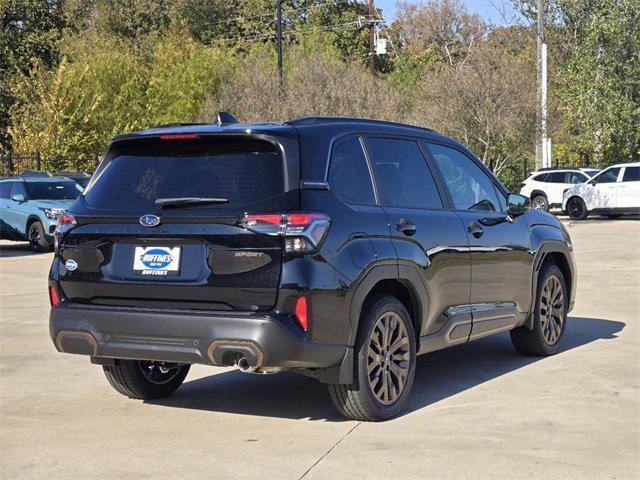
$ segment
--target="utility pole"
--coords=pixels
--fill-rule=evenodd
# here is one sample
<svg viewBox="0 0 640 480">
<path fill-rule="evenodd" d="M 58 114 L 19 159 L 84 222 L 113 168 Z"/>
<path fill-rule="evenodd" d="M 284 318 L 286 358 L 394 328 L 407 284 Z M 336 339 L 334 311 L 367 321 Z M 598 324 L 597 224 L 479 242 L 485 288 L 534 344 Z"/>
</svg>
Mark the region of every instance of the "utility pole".
<svg viewBox="0 0 640 480">
<path fill-rule="evenodd" d="M 537 0 L 537 52 L 538 56 L 537 73 L 537 85 L 539 108 L 540 130 L 540 138 L 536 150 L 536 157 L 537 168 L 547 167 L 551 167 L 551 142 L 547 135 L 547 46 L 545 37 L 544 26 L 545 22 L 544 15 L 544 0 Z"/>
<path fill-rule="evenodd" d="M 276 0 L 276 26 L 277 60 L 278 78 L 280 89 L 282 86 L 283 73 L 282 48 L 282 10 L 281 6 L 282 0 Z"/>
<path fill-rule="evenodd" d="M 374 0 L 369 0 L 368 3 L 369 28 L 369 65 L 371 73 L 375 76 L 375 24 L 374 20 L 375 16 L 375 11 Z"/>
</svg>

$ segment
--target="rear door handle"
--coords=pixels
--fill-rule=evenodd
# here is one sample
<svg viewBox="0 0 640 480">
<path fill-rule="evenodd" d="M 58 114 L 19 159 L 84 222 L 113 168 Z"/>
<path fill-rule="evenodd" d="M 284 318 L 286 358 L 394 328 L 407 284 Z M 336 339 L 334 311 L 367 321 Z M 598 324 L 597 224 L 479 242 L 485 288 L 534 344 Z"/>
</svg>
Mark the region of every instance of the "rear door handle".
<svg viewBox="0 0 640 480">
<path fill-rule="evenodd" d="M 408 236 L 412 236 L 416 233 L 417 229 L 416 225 L 410 220 L 406 219 L 401 219 L 399 223 L 394 227 L 399 231 L 403 233 Z"/>
<path fill-rule="evenodd" d="M 480 238 L 483 234 L 484 230 L 479 222 L 475 221 L 474 221 L 468 225 L 467 230 L 468 232 L 476 238 Z"/>
</svg>

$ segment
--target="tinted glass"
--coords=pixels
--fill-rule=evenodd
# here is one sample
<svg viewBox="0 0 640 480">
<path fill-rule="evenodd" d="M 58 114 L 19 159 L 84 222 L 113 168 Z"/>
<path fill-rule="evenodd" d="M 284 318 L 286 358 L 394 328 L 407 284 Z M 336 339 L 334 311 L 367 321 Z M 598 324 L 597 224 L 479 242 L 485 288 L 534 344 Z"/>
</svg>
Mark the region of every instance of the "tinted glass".
<svg viewBox="0 0 640 480">
<path fill-rule="evenodd" d="M 29 194 L 29 198 L 33 200 L 74 200 L 81 192 L 82 188 L 72 181 L 67 181 L 63 182 L 27 182 L 26 187 Z"/>
<path fill-rule="evenodd" d="M 329 183 L 332 189 L 346 201 L 359 204 L 371 204 L 375 203 L 374 194 L 369 171 L 361 144 L 357 137 L 352 137 L 339 142 L 335 147 L 333 151 L 329 172 Z"/>
<path fill-rule="evenodd" d="M 491 178 L 473 161 L 463 153 L 451 148 L 433 144 L 429 144 L 429 148 L 437 164 L 441 171 L 452 198 L 455 208 L 461 210 L 476 210 L 497 211 L 503 208 L 504 201 L 500 201 L 496 192 Z"/>
<path fill-rule="evenodd" d="M 566 174 L 566 178 L 565 183 L 576 184 L 585 182 L 588 178 L 587 176 L 579 172 L 567 172 Z"/>
<path fill-rule="evenodd" d="M 18 182 L 13 182 L 11 190 L 10 195 L 11 196 L 19 194 L 23 195 L 27 200 L 28 196 L 27 192 L 24 187 L 24 182 L 20 181 L 16 181 Z"/>
<path fill-rule="evenodd" d="M 597 183 L 616 183 L 620 168 L 612 168 L 607 170 L 600 174 L 597 178 Z"/>
<path fill-rule="evenodd" d="M 391 139 L 373 137 L 367 139 L 367 147 L 369 151 L 382 203 L 388 206 L 412 208 L 442 208 L 442 203 L 437 190 L 436 185 L 425 159 L 417 143 L 411 140 Z"/>
<path fill-rule="evenodd" d="M 626 167 L 625 170 L 623 178 L 623 182 L 627 182 L 640 181 L 640 167 Z"/>
<path fill-rule="evenodd" d="M 539 174 L 533 177 L 534 180 L 540 182 L 545 182 L 548 176 L 547 172 L 542 174 Z"/>
<path fill-rule="evenodd" d="M 192 144 L 148 146 L 130 154 L 123 154 L 113 159 L 99 175 L 92 187 L 86 191 L 85 200 L 88 205 L 97 209 L 131 210 L 140 214 L 158 210 L 155 200 L 162 198 L 183 198 L 187 197 L 228 199 L 227 203 L 188 206 L 172 210 L 172 215 L 179 215 L 183 212 L 195 209 L 207 211 L 242 213 L 248 206 L 271 210 L 279 209 L 278 199 L 283 196 L 284 186 L 281 157 L 270 143 L 261 141 L 220 139 L 213 142 L 196 142 Z"/>
<path fill-rule="evenodd" d="M 548 179 L 547 177 L 546 182 L 551 183 L 565 183 L 565 172 L 554 172 L 549 174 Z"/>
<path fill-rule="evenodd" d="M 6 199 L 10 198 L 10 195 L 12 182 L 3 182 L 1 183 L 0 184 L 0 199 Z"/>
</svg>

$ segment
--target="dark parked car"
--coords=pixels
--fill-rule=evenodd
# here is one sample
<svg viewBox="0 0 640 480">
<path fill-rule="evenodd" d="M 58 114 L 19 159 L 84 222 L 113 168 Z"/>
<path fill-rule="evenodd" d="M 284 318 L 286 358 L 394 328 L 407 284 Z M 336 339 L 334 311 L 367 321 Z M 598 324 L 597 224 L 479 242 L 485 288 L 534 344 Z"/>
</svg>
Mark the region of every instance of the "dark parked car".
<svg viewBox="0 0 640 480">
<path fill-rule="evenodd" d="M 526 355 L 549 355 L 557 352 L 575 296 L 576 275 L 569 235 L 554 215 L 530 209 L 528 198 L 507 191 L 473 153 L 456 141 L 427 129 L 381 121 L 314 117 L 272 124 L 227 123 L 163 127 L 115 137 L 91 184 L 61 219 L 49 286 L 51 304 L 50 333 L 58 351 L 86 355 L 102 367 L 112 387 L 129 398 L 146 399 L 168 396 L 182 384 L 191 364 L 236 365 L 244 372 L 273 373 L 289 369 L 327 383 L 332 401 L 344 416 L 360 420 L 383 420 L 400 412 L 412 388 L 417 355 L 509 330 L 515 349 Z"/>
<path fill-rule="evenodd" d="M 62 176 L 70 179 L 74 181 L 83 188 L 86 188 L 92 176 L 84 172 L 68 171 L 64 171 L 56 174 L 58 176 Z"/>
</svg>

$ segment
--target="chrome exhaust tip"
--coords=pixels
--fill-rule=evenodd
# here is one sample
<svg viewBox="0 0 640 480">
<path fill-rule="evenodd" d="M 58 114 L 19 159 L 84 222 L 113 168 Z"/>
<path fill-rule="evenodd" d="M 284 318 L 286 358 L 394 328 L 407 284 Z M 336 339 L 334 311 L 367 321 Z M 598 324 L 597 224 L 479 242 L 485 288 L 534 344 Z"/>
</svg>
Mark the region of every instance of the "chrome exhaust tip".
<svg viewBox="0 0 640 480">
<path fill-rule="evenodd" d="M 269 367 L 251 366 L 248 361 L 246 357 L 239 357 L 236 361 L 236 365 L 239 370 L 244 373 L 255 374 L 263 374 L 261 375 L 279 373 L 287 369 L 284 367 Z"/>
</svg>

